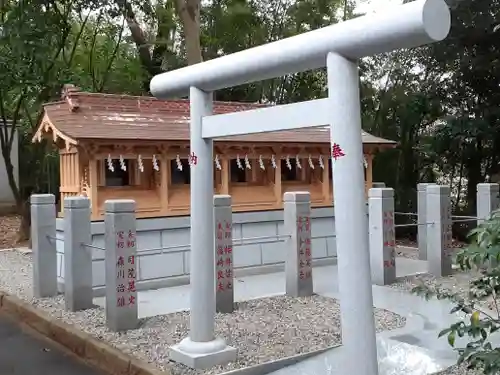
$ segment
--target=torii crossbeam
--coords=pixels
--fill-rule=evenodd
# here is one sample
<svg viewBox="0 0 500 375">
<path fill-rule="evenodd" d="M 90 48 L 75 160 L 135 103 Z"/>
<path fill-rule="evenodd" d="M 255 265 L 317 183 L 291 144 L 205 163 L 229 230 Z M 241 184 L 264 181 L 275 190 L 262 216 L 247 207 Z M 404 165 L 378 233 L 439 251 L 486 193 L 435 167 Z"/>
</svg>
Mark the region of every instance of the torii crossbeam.
<svg viewBox="0 0 500 375">
<path fill-rule="evenodd" d="M 236 355 L 235 349 L 214 336 L 215 294 L 214 230 L 213 213 L 213 138 L 232 135 L 268 132 L 329 124 L 332 147 L 338 143 L 346 155 L 336 161 L 333 180 L 338 266 L 338 280 L 341 306 L 342 340 L 345 357 L 344 375 L 377 375 L 378 371 L 368 244 L 368 226 L 364 187 L 359 82 L 357 59 L 403 48 L 410 48 L 443 40 L 450 30 L 450 12 L 444 0 L 418 0 L 380 13 L 371 14 L 271 43 L 155 76 L 150 84 L 153 95 L 163 98 L 190 94 L 190 149 L 198 158 L 198 163 L 191 168 L 191 274 L 190 331 L 189 337 L 172 347 L 171 358 L 192 367 L 203 368 L 233 360 Z M 328 98 L 231 114 L 212 115 L 212 92 L 220 89 L 327 66 Z"/>
</svg>

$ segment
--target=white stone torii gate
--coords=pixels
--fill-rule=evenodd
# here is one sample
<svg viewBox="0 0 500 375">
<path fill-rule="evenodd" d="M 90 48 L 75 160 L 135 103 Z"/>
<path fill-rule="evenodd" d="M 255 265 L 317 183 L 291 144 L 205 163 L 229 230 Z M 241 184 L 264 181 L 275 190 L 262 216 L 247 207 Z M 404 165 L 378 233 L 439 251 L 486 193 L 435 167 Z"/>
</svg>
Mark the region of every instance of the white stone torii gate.
<svg viewBox="0 0 500 375">
<path fill-rule="evenodd" d="M 369 258 L 368 235 L 363 170 L 358 59 L 403 48 L 410 48 L 442 40 L 447 36 L 450 28 L 450 12 L 444 0 L 419 0 L 379 13 L 371 14 L 292 37 L 155 76 L 151 82 L 151 91 L 156 97 L 165 98 L 190 94 L 190 152 L 197 156 L 197 162 L 191 169 L 191 256 L 190 335 L 171 348 L 171 358 L 192 367 L 203 368 L 233 360 L 236 355 L 236 350 L 214 335 L 215 295 L 215 281 L 213 199 L 213 138 L 219 137 L 312 127 L 330 124 L 331 142 L 341 146 L 346 155 L 336 161 L 333 181 L 338 261 L 338 279 L 341 307 L 342 335 L 345 374 L 376 375 L 378 371 Z M 228 114 L 212 115 L 212 91 L 317 68 L 327 66 L 328 98 Z"/>
</svg>

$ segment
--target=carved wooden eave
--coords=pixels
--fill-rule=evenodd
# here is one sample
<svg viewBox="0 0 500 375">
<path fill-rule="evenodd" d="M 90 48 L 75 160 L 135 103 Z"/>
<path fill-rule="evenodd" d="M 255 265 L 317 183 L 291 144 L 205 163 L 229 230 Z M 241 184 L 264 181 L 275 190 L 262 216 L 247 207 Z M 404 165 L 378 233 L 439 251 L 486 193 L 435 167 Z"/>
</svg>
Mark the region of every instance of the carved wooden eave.
<svg viewBox="0 0 500 375">
<path fill-rule="evenodd" d="M 47 136 L 47 135 L 52 134 L 53 142 L 57 144 L 60 139 L 64 142 L 66 151 L 70 150 L 71 146 L 76 146 L 78 142 L 72 138 L 58 130 L 54 124 L 50 120 L 47 114 L 45 113 L 32 139 L 32 143 L 41 142 L 41 140 Z"/>
</svg>

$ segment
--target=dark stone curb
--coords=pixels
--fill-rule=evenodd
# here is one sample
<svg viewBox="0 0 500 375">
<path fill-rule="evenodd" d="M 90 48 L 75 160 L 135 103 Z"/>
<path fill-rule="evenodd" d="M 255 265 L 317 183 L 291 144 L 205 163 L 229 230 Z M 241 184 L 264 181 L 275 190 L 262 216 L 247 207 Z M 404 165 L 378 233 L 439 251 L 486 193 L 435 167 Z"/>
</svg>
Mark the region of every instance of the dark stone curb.
<svg viewBox="0 0 500 375">
<path fill-rule="evenodd" d="M 88 363 L 101 370 L 111 375 L 170 375 L 170 372 L 163 372 L 140 360 L 129 356 L 108 344 L 93 337 L 79 330 L 73 326 L 52 318 L 32 305 L 4 292 L 0 291 L 0 313 L 5 314 L 16 321 L 25 324 L 36 331 L 63 346 Z"/>
</svg>

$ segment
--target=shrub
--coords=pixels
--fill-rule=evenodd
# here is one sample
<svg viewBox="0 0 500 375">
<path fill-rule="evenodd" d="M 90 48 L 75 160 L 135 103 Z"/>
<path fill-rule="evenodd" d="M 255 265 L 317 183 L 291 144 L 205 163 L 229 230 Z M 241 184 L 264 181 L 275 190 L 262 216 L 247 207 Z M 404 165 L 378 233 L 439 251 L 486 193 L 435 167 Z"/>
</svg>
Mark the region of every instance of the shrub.
<svg viewBox="0 0 500 375">
<path fill-rule="evenodd" d="M 489 336 L 500 329 L 500 314 L 498 302 L 498 296 L 500 292 L 500 210 L 492 213 L 490 218 L 470 232 L 468 236 L 468 245 L 457 253 L 453 262 L 463 271 L 471 272 L 477 270 L 477 275 L 470 281 L 467 293 L 453 293 L 441 287 L 431 287 L 424 285 L 417 286 L 411 291 L 428 299 L 435 297 L 452 301 L 454 306 L 450 313 L 462 312 L 466 319 L 461 319 L 439 333 L 439 337 L 446 336 L 449 344 L 457 350 L 459 354 L 458 364 L 466 364 L 468 369 L 480 370 L 485 374 L 500 374 L 500 347 L 494 347 Z M 468 342 L 465 347 L 455 347 L 455 341 L 457 337 L 464 337 Z M 485 306 L 491 305 L 490 310 Z"/>
</svg>

